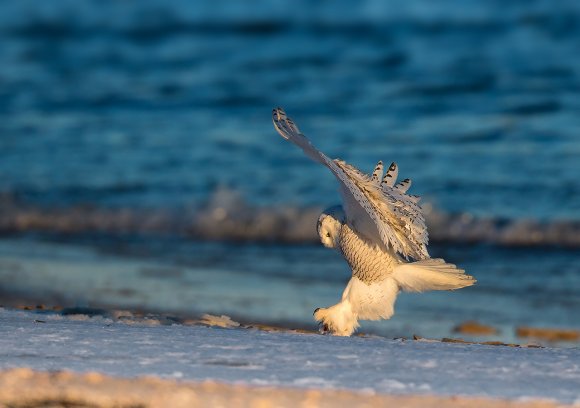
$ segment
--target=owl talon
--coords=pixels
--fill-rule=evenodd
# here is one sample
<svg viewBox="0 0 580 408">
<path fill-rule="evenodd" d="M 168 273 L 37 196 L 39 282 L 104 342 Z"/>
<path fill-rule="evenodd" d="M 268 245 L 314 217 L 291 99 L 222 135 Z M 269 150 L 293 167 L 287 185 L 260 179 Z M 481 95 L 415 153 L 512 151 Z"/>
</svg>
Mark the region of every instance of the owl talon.
<svg viewBox="0 0 580 408">
<path fill-rule="evenodd" d="M 328 325 L 328 324 L 320 322 L 319 325 L 319 333 L 323 335 L 329 334 L 330 332 Z"/>
</svg>

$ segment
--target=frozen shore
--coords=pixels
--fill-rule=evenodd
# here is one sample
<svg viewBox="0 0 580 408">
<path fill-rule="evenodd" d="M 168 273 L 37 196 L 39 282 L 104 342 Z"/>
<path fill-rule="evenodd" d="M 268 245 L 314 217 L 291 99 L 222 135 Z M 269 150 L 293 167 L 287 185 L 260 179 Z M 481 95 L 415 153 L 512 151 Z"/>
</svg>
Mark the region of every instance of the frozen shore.
<svg viewBox="0 0 580 408">
<path fill-rule="evenodd" d="M 580 404 L 580 349 L 519 348 L 447 343 L 428 341 L 401 341 L 375 337 L 341 338 L 311 334 L 214 327 L 175 325 L 148 325 L 138 321 L 119 321 L 101 317 L 44 315 L 23 311 L 0 309 L 0 351 L 0 370 L 7 370 L 24 367 L 40 371 L 56 371 L 67 370 L 78 373 L 96 372 L 109 376 L 128 378 L 151 376 L 162 379 L 185 381 L 211 381 L 245 387 L 265 387 L 352 391 L 369 396 L 389 394 L 402 395 L 507 399 L 513 401 L 551 401 L 558 404 Z M 2 377 L 4 382 L 11 376 L 10 372 Z"/>
</svg>

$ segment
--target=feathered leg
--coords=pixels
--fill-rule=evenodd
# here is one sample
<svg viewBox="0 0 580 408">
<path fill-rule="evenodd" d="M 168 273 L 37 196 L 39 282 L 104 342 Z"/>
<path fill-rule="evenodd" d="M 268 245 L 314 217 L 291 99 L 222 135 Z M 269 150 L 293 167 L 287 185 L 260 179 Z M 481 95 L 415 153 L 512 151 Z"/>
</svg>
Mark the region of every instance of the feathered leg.
<svg viewBox="0 0 580 408">
<path fill-rule="evenodd" d="M 320 323 L 322 332 L 329 332 L 334 335 L 345 336 L 350 336 L 359 326 L 358 320 L 370 320 L 389 319 L 394 313 L 394 306 L 399 289 L 397 282 L 390 278 L 371 284 L 367 284 L 355 277 L 352 277 L 343 293 L 341 302 L 328 308 L 320 308 L 315 311 L 314 316 L 315 320 Z"/>
</svg>

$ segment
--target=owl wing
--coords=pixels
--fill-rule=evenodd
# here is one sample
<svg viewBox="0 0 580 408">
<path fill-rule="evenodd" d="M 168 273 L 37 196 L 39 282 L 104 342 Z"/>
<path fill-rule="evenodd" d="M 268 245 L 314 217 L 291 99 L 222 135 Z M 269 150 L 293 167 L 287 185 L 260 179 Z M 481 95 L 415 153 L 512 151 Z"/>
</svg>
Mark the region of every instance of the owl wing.
<svg viewBox="0 0 580 408">
<path fill-rule="evenodd" d="M 331 159 L 314 147 L 282 109 L 278 108 L 273 110 L 273 125 L 281 136 L 297 145 L 313 160 L 323 164 L 331 170 L 340 183 L 340 192 L 344 202 L 343 206 L 347 222 L 353 230 L 372 242 L 394 250 L 407 258 L 411 257 L 418 260 L 430 258 L 426 248 L 428 237 L 423 214 L 418 204 L 419 197 L 405 194 L 412 183 L 407 179 L 395 185 L 398 169 L 394 162 L 382 178 L 383 168 L 382 162 L 378 163 L 372 175 L 367 175 L 343 161 Z"/>
</svg>

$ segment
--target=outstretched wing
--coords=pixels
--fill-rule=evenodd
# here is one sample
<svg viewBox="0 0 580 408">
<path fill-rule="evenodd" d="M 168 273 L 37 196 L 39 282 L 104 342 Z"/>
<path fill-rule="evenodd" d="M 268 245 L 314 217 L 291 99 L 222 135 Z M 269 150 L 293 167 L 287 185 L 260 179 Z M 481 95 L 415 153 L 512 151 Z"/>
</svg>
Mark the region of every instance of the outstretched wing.
<svg viewBox="0 0 580 408">
<path fill-rule="evenodd" d="M 357 232 L 373 242 L 390 248 L 406 257 L 411 257 L 418 260 L 430 258 L 426 248 L 428 236 L 422 212 L 418 204 L 419 197 L 405 194 L 410 185 L 410 180 L 406 179 L 395 185 L 398 170 L 396 164 L 392 163 L 384 177 L 382 161 L 378 164 L 370 177 L 343 161 L 331 159 L 315 148 L 281 108 L 273 109 L 273 122 L 276 129 L 281 136 L 302 148 L 308 157 L 327 166 L 340 182 L 340 190 L 343 200 L 347 223 Z"/>
</svg>

